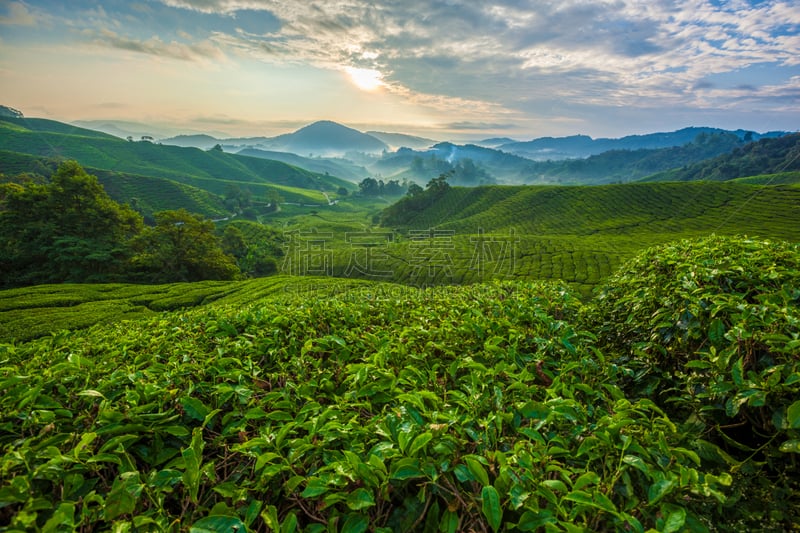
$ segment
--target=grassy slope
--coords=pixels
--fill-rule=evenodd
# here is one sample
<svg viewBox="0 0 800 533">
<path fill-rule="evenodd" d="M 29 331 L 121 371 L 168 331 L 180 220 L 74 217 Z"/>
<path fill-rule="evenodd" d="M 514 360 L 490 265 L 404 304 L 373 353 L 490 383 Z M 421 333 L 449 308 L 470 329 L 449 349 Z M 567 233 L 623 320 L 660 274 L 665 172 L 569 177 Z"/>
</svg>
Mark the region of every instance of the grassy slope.
<svg viewBox="0 0 800 533">
<path fill-rule="evenodd" d="M 48 335 L 66 329 L 82 329 L 93 325 L 147 317 L 159 312 L 203 306 L 208 304 L 243 305 L 258 299 L 263 300 L 313 292 L 317 294 L 335 293 L 350 288 L 371 286 L 367 280 L 349 279 L 274 276 L 239 282 L 211 281 L 157 285 L 107 284 L 71 284 L 45 285 L 0 291 L 0 341 L 24 341 Z"/>
<path fill-rule="evenodd" d="M 731 183 L 635 184 L 595 187 L 508 187 L 454 188 L 430 209 L 413 215 L 414 225 L 373 228 L 371 217 L 387 204 L 379 198 L 368 202 L 351 198 L 315 211 L 291 205 L 264 219 L 290 236 L 317 235 L 317 244 L 330 260 L 329 276 L 310 283 L 317 285 L 357 282 L 356 277 L 420 286 L 445 283 L 472 283 L 491 278 L 534 279 L 562 279 L 585 296 L 624 261 L 646 247 L 683 238 L 717 234 L 746 234 L 764 238 L 800 241 L 800 187 L 764 187 Z M 277 277 L 243 282 L 219 283 L 208 282 L 187 286 L 111 286 L 107 288 L 76 286 L 38 287 L 0 293 L 0 338 L 32 338 L 60 328 L 85 326 L 106 316 L 112 319 L 144 315 L 158 310 L 203 304 L 224 296 L 245 301 L 287 284 L 288 290 L 309 283 L 306 278 Z M 444 238 L 449 269 L 416 269 L 419 250 L 414 231 L 434 228 L 447 231 Z M 362 258 L 364 249 L 354 244 L 353 235 L 389 233 L 392 241 L 373 249 L 374 271 L 389 271 L 390 277 L 348 270 L 354 258 Z M 476 239 L 483 229 L 487 254 L 482 265 L 474 262 L 480 243 Z M 497 253 L 513 238 L 514 257 L 502 263 Z M 288 258 L 313 258 L 321 255 L 301 249 L 287 249 Z M 284 273 L 303 273 L 285 256 L 279 265 Z M 37 294 L 41 305 L 23 303 Z M 85 305 L 86 314 L 71 305 Z"/>
<path fill-rule="evenodd" d="M 163 210 L 184 208 L 191 212 L 201 214 L 208 217 L 220 217 L 228 214 L 221 197 L 203 189 L 168 179 L 86 167 L 87 172 L 96 176 L 111 198 L 120 203 L 135 203 L 138 210 L 148 215 Z M 10 176 L 26 172 L 33 172 L 44 176 L 52 174 L 56 169 L 58 164 L 57 160 L 44 157 L 2 150 L 0 154 L 0 172 Z"/>
<path fill-rule="evenodd" d="M 165 178 L 195 186 L 222 196 L 231 182 L 250 189 L 254 194 L 263 194 L 266 188 L 278 186 L 305 189 L 334 191 L 341 186 L 355 188 L 351 182 L 310 172 L 281 162 L 211 151 L 155 144 L 147 142 L 132 142 L 96 132 L 40 119 L 5 119 L 0 122 L 0 136 L 5 150 L 42 156 L 75 159 L 86 167 Z"/>
<path fill-rule="evenodd" d="M 476 253 L 475 234 L 482 231 L 489 238 L 500 239 L 518 238 L 517 253 L 510 277 L 539 278 L 557 278 L 576 285 L 585 294 L 601 279 L 609 274 L 624 260 L 646 246 L 688 237 L 696 237 L 712 234 L 741 234 L 794 241 L 800 240 L 800 229 L 796 222 L 800 214 L 800 190 L 795 187 L 761 187 L 737 183 L 660 183 L 615 185 L 595 187 L 506 187 L 452 188 L 431 207 L 420 212 L 407 212 L 387 225 L 401 235 L 410 235 L 412 231 L 434 228 L 451 232 L 454 246 L 452 251 L 453 275 L 436 281 L 473 282 L 485 279 L 489 273 L 468 268 Z M 411 272 L 401 264 L 395 273 L 398 278 L 409 282 Z M 398 255 L 409 257 L 410 250 L 397 250 Z"/>
</svg>

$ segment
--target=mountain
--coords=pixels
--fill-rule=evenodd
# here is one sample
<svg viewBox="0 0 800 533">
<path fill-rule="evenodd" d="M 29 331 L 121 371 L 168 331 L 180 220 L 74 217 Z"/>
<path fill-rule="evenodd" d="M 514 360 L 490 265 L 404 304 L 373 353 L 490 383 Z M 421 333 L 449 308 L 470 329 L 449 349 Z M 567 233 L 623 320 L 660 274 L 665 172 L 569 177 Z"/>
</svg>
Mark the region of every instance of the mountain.
<svg viewBox="0 0 800 533">
<path fill-rule="evenodd" d="M 710 159 L 683 166 L 649 176 L 645 181 L 693 181 L 702 180 L 725 181 L 753 176 L 800 171 L 800 132 L 775 138 L 764 138 L 737 148 L 729 153 Z"/>
<path fill-rule="evenodd" d="M 529 141 L 508 143 L 497 147 L 501 150 L 536 160 L 555 160 L 573 158 L 583 158 L 612 150 L 626 150 L 653 149 L 684 145 L 691 142 L 701 134 L 733 133 L 743 140 L 748 141 L 782 136 L 788 132 L 769 132 L 761 134 L 740 129 L 733 131 L 707 127 L 690 127 L 671 132 L 663 132 L 641 135 L 632 135 L 616 139 L 606 138 L 594 139 L 585 135 L 577 135 L 557 138 L 551 137 L 543 137 Z"/>
<path fill-rule="evenodd" d="M 157 138 L 172 135 L 176 133 L 173 129 L 154 126 L 154 125 L 130 121 L 106 120 L 76 120 L 71 123 L 82 128 L 103 132 L 124 139 L 131 137 L 138 140 L 144 137 L 150 137 Z"/>
<path fill-rule="evenodd" d="M 269 143 L 271 149 L 302 154 L 310 153 L 323 156 L 340 155 L 352 152 L 378 153 L 388 149 L 388 145 L 382 141 L 372 136 L 331 121 L 318 121 L 291 133 L 273 137 Z"/>
<path fill-rule="evenodd" d="M 497 137 L 495 138 L 490 138 L 475 142 L 473 144 L 480 146 L 492 148 L 497 148 L 503 145 L 512 144 L 520 141 L 505 137 Z"/>
<path fill-rule="evenodd" d="M 451 184 L 469 186 L 497 182 L 508 184 L 598 184 L 635 181 L 655 173 L 697 162 L 727 153 L 745 144 L 741 138 L 731 131 L 710 134 L 701 133 L 693 141 L 680 146 L 650 149 L 614 149 L 584 158 L 536 161 L 503 151 L 472 144 L 458 145 L 451 143 L 439 143 L 424 151 L 404 149 L 385 155 L 369 167 L 372 172 L 402 180 L 409 180 L 424 183 L 442 173 L 453 170 L 455 174 L 450 179 Z M 592 138 L 582 136 L 572 138 L 573 146 L 590 143 Z"/>
<path fill-rule="evenodd" d="M 163 144 L 207 149 L 217 144 L 221 145 L 225 151 L 239 153 L 243 150 L 250 148 L 267 151 L 290 153 L 306 156 L 310 154 L 325 157 L 339 157 L 349 153 L 379 153 L 390 148 L 388 144 L 377 137 L 331 121 L 318 121 L 293 132 L 271 137 L 258 136 L 254 137 L 224 138 L 207 135 L 179 135 L 158 140 Z M 402 134 L 384 134 L 396 140 L 402 139 L 418 143 L 424 141 L 424 146 L 429 146 L 433 142 Z"/>
<path fill-rule="evenodd" d="M 380 140 L 394 149 L 397 149 L 403 147 L 414 149 L 424 149 L 436 144 L 437 141 L 431 139 L 399 133 L 380 132 L 374 131 L 368 131 L 367 134 Z"/>
</svg>

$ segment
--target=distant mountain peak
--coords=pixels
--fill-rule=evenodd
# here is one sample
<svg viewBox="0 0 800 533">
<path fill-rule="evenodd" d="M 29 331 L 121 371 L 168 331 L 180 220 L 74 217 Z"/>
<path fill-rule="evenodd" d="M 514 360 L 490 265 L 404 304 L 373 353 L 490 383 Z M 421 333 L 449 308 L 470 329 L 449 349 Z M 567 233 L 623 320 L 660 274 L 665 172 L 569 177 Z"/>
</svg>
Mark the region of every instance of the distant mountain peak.
<svg viewBox="0 0 800 533">
<path fill-rule="evenodd" d="M 302 127 L 293 133 L 282 135 L 271 139 L 274 148 L 297 153 L 311 152 L 319 155 L 342 154 L 349 152 L 380 152 L 389 148 L 387 144 L 375 137 L 330 120 L 321 120 Z"/>
</svg>

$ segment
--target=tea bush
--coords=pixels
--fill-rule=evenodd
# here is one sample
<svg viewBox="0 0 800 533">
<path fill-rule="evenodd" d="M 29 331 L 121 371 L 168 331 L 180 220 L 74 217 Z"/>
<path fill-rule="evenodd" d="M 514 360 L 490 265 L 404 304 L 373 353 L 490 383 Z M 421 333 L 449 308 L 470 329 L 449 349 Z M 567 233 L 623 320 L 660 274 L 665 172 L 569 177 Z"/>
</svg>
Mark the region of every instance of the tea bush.
<svg viewBox="0 0 800 533">
<path fill-rule="evenodd" d="M 647 250 L 628 263 L 609 279 L 586 312 L 587 326 L 598 335 L 600 350 L 635 371 L 625 390 L 637 397 L 653 397 L 672 417 L 685 422 L 710 443 L 706 452 L 736 472 L 742 499 L 760 491 L 773 505 L 765 507 L 760 498 L 746 513 L 754 520 L 782 519 L 789 513 L 796 522 L 800 495 L 800 484 L 793 478 L 800 441 L 800 245 L 730 237 L 711 237 L 697 241 L 684 241 Z"/>
<path fill-rule="evenodd" d="M 212 304 L 0 347 L 0 530 L 31 530 L 363 532 L 416 531 L 673 531 L 790 530 L 799 525 L 795 472 L 800 410 L 797 394 L 796 246 L 740 239 L 709 239 L 650 250 L 620 271 L 590 305 L 584 305 L 559 283 L 503 282 L 422 289 L 352 280 L 337 286 L 317 280 L 280 279 L 256 301 L 239 291 L 222 295 Z M 758 439 L 741 439 L 741 428 L 754 432 Z"/>
</svg>

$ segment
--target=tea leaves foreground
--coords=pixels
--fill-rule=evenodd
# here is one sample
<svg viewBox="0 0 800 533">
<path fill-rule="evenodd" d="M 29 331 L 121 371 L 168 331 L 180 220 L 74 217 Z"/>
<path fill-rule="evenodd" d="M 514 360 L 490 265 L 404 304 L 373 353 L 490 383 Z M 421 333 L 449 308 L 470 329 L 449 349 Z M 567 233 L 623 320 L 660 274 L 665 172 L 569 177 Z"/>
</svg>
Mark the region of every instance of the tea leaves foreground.
<svg viewBox="0 0 800 533">
<path fill-rule="evenodd" d="M 360 532 L 369 531 L 667 531 L 791 530 L 800 527 L 800 489 L 796 475 L 800 438 L 800 247 L 793 244 L 714 237 L 648 249 L 610 278 L 594 300 L 584 304 L 558 283 L 504 282 L 425 289 L 362 282 L 337 289 L 331 281 L 255 293 L 219 295 L 212 304 L 0 346 L 0 528 L 7 531 L 43 530 Z"/>
</svg>

